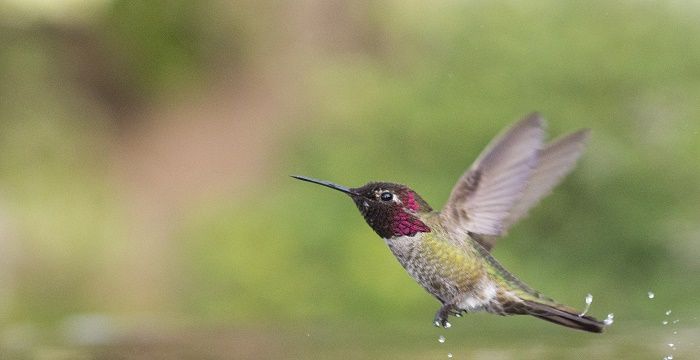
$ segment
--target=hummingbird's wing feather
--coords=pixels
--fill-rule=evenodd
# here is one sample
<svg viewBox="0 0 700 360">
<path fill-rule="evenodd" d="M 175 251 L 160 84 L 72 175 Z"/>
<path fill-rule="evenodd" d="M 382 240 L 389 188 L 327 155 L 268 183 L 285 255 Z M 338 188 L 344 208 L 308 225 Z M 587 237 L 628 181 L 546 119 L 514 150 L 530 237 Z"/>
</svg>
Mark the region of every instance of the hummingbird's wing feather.
<svg viewBox="0 0 700 360">
<path fill-rule="evenodd" d="M 542 147 L 544 134 L 544 124 L 540 114 L 534 113 L 521 120 L 493 140 L 459 180 L 453 189 L 447 203 L 442 212 L 447 230 L 457 239 L 462 239 L 468 235 L 481 235 L 485 238 L 501 235 L 504 230 L 504 222 L 508 217 L 512 208 L 522 197 L 524 191 L 537 165 L 539 152 Z M 482 242 L 485 248 L 490 249 L 490 244 Z M 472 236 L 478 240 L 481 236 Z"/>
<path fill-rule="evenodd" d="M 549 194 L 554 187 L 567 175 L 571 172 L 584 149 L 589 135 L 589 130 L 580 130 L 549 143 L 539 154 L 538 164 L 524 191 L 523 196 L 510 211 L 509 215 L 505 220 L 503 224 L 503 232 L 507 231 L 511 226 L 526 215 L 528 211 L 544 197 Z M 491 239 L 495 242 L 496 238 Z"/>
</svg>

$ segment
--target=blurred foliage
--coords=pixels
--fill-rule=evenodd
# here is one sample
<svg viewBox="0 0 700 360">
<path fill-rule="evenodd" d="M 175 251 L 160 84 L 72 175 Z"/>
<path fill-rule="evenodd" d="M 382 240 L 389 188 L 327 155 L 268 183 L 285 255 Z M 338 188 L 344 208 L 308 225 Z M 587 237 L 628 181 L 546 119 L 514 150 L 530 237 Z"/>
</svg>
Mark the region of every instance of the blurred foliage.
<svg viewBox="0 0 700 360">
<path fill-rule="evenodd" d="M 171 277 L 176 289 L 167 308 L 197 322 L 235 325 L 351 322 L 427 325 L 439 304 L 413 283 L 345 197 L 292 180 L 287 174 L 302 174 L 356 186 L 375 179 L 409 184 L 437 209 L 442 205 L 457 178 L 498 131 L 527 112 L 538 110 L 547 118 L 553 137 L 584 127 L 592 129 L 590 145 L 577 170 L 499 244 L 494 256 L 530 285 L 563 302 L 579 307 L 586 293 L 594 294 L 593 314 L 615 313 L 618 320 L 657 320 L 667 307 L 682 315 L 697 310 L 699 265 L 700 141 L 700 27 L 696 4 L 675 2 L 508 2 L 372 2 L 370 6 L 346 5 L 362 31 L 355 48 L 303 52 L 297 62 L 269 61 L 270 47 L 286 42 L 285 31 L 269 24 L 288 8 L 280 4 L 244 2 L 228 7 L 217 1 L 111 1 L 85 25 L 108 56 L 108 79 L 131 99 L 120 106 L 146 106 L 179 92 L 185 98 L 219 77 L 222 63 L 243 74 L 268 61 L 273 68 L 303 67 L 304 110 L 285 119 L 285 132 L 268 166 L 270 176 L 258 178 L 243 191 L 187 204 L 168 244 L 177 253 Z M 9 266 L 17 276 L 0 291 L 0 322 L 54 322 L 79 312 L 110 312 L 119 295 L 93 290 L 94 283 L 109 282 L 110 263 L 130 250 L 124 248 L 125 223 L 119 189 L 115 189 L 109 163 L 119 119 L 92 99 L 105 81 L 84 88 L 64 73 L 73 71 L 58 32 L 12 27 L 6 19 L 0 40 L 0 215 L 6 216 L 19 246 L 3 250 L 15 255 Z M 473 316 L 459 324 L 477 329 L 494 322 L 505 327 L 546 329 L 551 325 L 510 318 L 508 325 L 491 317 Z M 649 289 L 658 294 L 654 302 L 645 297 Z"/>
</svg>

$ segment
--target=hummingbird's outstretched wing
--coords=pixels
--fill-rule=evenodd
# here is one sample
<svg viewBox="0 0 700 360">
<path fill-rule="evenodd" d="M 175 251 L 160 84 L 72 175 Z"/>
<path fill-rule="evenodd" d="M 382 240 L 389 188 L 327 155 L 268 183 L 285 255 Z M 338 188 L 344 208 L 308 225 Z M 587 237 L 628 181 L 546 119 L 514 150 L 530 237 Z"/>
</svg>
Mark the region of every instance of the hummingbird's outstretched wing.
<svg viewBox="0 0 700 360">
<path fill-rule="evenodd" d="M 573 168 L 584 149 L 589 134 L 589 130 L 581 130 L 555 140 L 542 148 L 542 139 L 544 135 L 543 121 L 538 114 L 532 114 L 514 125 L 504 133 L 493 140 L 455 186 L 443 211 L 446 226 L 451 233 L 458 238 L 468 234 L 489 251 L 499 238 L 557 185 Z"/>
<path fill-rule="evenodd" d="M 510 215 L 513 208 L 521 199 L 530 179 L 534 173 L 537 166 L 539 153 L 542 147 L 544 134 L 544 122 L 539 114 L 533 113 L 518 122 L 494 139 L 479 156 L 472 166 L 467 170 L 454 187 L 441 215 L 444 219 L 443 223 L 452 236 L 460 241 L 469 235 L 481 242 L 486 249 L 490 249 L 491 244 L 483 240 L 503 234 L 505 221 Z"/>
<path fill-rule="evenodd" d="M 502 231 L 506 232 L 509 228 L 526 215 L 528 211 L 544 197 L 549 194 L 556 185 L 569 173 L 573 170 L 574 166 L 585 148 L 590 131 L 586 129 L 575 132 L 551 142 L 539 153 L 537 166 L 529 181 L 521 198 L 510 211 L 509 215 L 504 221 Z"/>
</svg>

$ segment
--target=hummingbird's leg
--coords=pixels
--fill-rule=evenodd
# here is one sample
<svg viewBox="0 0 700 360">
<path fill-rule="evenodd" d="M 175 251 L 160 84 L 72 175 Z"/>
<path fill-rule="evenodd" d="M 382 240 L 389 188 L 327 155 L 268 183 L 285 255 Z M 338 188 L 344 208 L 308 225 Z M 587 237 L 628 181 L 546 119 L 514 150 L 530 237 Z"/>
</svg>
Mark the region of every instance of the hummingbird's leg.
<svg viewBox="0 0 700 360">
<path fill-rule="evenodd" d="M 453 304 L 444 304 L 437 312 L 434 319 L 434 325 L 438 327 L 445 327 L 445 328 L 449 327 L 448 318 L 450 314 L 454 315 L 460 313 L 460 309 Z"/>
</svg>

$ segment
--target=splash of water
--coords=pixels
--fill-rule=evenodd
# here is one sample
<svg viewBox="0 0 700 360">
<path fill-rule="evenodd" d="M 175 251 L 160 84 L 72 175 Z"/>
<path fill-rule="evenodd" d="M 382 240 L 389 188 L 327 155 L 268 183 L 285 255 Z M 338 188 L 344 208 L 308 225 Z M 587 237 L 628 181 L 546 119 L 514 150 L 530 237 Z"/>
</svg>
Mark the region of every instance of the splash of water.
<svg viewBox="0 0 700 360">
<path fill-rule="evenodd" d="M 609 326 L 613 324 L 614 320 L 614 315 L 613 313 L 609 313 L 606 318 L 606 319 L 603 320 L 603 323 L 607 326 Z"/>
<path fill-rule="evenodd" d="M 653 299 L 655 298 L 655 294 L 651 291 L 648 291 L 647 295 L 649 299 Z"/>
<path fill-rule="evenodd" d="M 446 340 L 446 338 L 442 335 L 440 335 L 438 339 L 439 344 L 440 343 L 444 343 Z"/>
<path fill-rule="evenodd" d="M 677 324 L 679 321 L 679 319 L 676 319 L 671 322 L 668 320 L 663 320 L 662 323 L 664 326 L 669 324 L 670 323 Z M 676 344 L 672 342 L 665 344 L 673 351 L 677 350 L 676 349 Z M 668 354 L 662 359 L 666 360 L 670 360 L 674 359 L 674 358 L 673 354 Z M 667 317 L 671 315 L 673 310 L 669 309 L 668 310 L 664 312 Z M 677 328 L 672 331 L 673 335 L 677 335 L 678 333 Z"/>
<path fill-rule="evenodd" d="M 448 358 L 452 358 L 453 356 L 453 354 L 452 353 L 448 353 L 447 356 Z"/>
<path fill-rule="evenodd" d="M 578 317 L 583 317 L 589 310 L 592 303 L 593 297 L 590 293 L 586 295 L 585 299 L 585 303 L 586 305 L 582 313 L 578 315 L 580 316 Z"/>
</svg>

